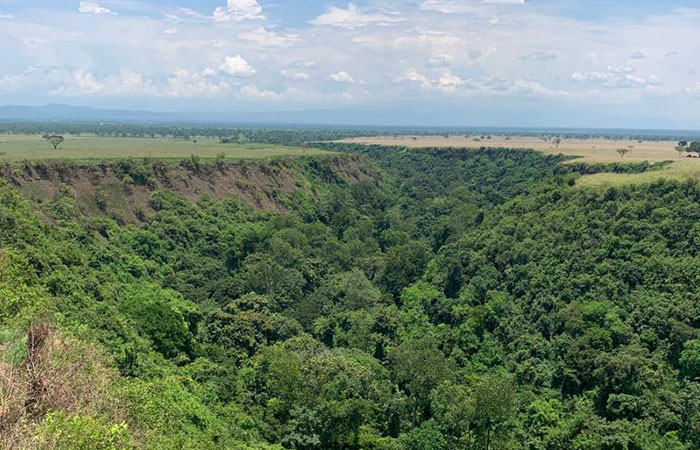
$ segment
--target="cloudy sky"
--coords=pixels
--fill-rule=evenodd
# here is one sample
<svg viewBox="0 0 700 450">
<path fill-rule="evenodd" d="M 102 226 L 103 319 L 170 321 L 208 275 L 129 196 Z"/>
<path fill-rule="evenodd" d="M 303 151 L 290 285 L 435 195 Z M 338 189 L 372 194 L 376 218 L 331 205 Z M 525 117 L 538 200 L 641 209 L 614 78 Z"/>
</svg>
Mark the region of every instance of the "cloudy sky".
<svg viewBox="0 0 700 450">
<path fill-rule="evenodd" d="M 0 0 L 0 104 L 34 105 L 60 103 L 115 108 L 190 111 L 279 111 L 325 109 L 371 113 L 367 119 L 385 124 L 437 124 L 473 126 L 580 126 L 700 129 L 700 0 L 358 0 L 354 2 L 327 0 Z"/>
</svg>

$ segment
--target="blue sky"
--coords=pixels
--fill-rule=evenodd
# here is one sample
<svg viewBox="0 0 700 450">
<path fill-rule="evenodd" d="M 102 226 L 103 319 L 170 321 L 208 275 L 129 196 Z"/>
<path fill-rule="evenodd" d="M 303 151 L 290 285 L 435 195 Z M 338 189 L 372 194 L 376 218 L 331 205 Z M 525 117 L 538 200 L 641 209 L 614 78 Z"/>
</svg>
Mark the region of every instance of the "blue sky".
<svg viewBox="0 0 700 450">
<path fill-rule="evenodd" d="M 0 0 L 0 104 L 30 104 L 61 103 L 112 108 L 225 112 L 324 109 L 373 112 L 372 119 L 387 124 L 489 126 L 587 126 L 700 129 L 700 2 L 696 0 L 366 0 L 362 1 L 212 0 L 94 0 Z"/>
</svg>

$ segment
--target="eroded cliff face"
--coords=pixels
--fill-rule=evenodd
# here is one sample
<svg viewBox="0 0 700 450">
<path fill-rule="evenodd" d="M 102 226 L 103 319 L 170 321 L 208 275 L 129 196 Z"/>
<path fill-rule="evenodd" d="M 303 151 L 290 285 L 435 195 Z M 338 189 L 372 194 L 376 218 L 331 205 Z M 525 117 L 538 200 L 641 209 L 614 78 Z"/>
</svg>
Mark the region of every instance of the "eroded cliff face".
<svg viewBox="0 0 700 450">
<path fill-rule="evenodd" d="M 240 199 L 257 209 L 280 212 L 286 212 L 284 199 L 299 189 L 311 189 L 312 183 L 346 183 L 353 184 L 365 181 L 382 182 L 377 167 L 365 157 L 347 154 L 330 156 L 299 158 L 281 158 L 263 161 L 215 162 L 200 163 L 196 160 L 184 160 L 179 163 L 167 163 L 159 160 L 139 159 L 100 163 L 93 165 L 74 164 L 68 161 L 31 162 L 0 167 L 0 176 L 10 182 L 41 212 L 50 217 L 55 216 L 50 209 L 55 208 L 57 198 L 67 198 L 74 202 L 74 207 L 84 215 L 104 215 L 122 224 L 147 221 L 156 211 L 149 200 L 156 190 L 169 190 L 193 202 L 208 198 L 218 200 L 232 196 Z"/>
</svg>

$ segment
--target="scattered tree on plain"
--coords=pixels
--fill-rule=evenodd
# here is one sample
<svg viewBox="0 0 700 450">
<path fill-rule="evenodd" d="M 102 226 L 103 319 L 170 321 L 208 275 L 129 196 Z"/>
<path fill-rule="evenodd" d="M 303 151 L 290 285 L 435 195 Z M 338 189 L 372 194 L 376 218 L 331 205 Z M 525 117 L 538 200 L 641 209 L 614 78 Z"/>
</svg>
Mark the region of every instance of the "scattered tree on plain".
<svg viewBox="0 0 700 450">
<path fill-rule="evenodd" d="M 45 135 L 44 138 L 45 139 L 52 144 L 54 149 L 57 149 L 65 140 L 63 136 L 57 135 Z"/>
<path fill-rule="evenodd" d="M 688 145 L 687 150 L 688 152 L 697 154 L 699 158 L 700 156 L 700 141 L 693 141 Z"/>
<path fill-rule="evenodd" d="M 631 152 L 631 148 L 619 148 L 618 150 L 617 148 L 617 152 L 624 160 L 624 158 L 627 154 Z"/>
</svg>

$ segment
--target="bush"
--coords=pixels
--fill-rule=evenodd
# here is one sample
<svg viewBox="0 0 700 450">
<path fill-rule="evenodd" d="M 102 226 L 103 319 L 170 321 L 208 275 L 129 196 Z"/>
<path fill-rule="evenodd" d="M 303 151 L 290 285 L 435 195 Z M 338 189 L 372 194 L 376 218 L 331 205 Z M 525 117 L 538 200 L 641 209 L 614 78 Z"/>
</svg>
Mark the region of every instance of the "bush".
<svg viewBox="0 0 700 450">
<path fill-rule="evenodd" d="M 97 450 L 116 450 L 136 448 L 129 431 L 128 427 L 125 423 L 117 424 L 109 424 L 104 419 L 87 416 L 72 415 L 59 412 L 49 414 L 37 429 L 35 435 L 35 449 L 68 450 L 84 449 Z"/>
</svg>

